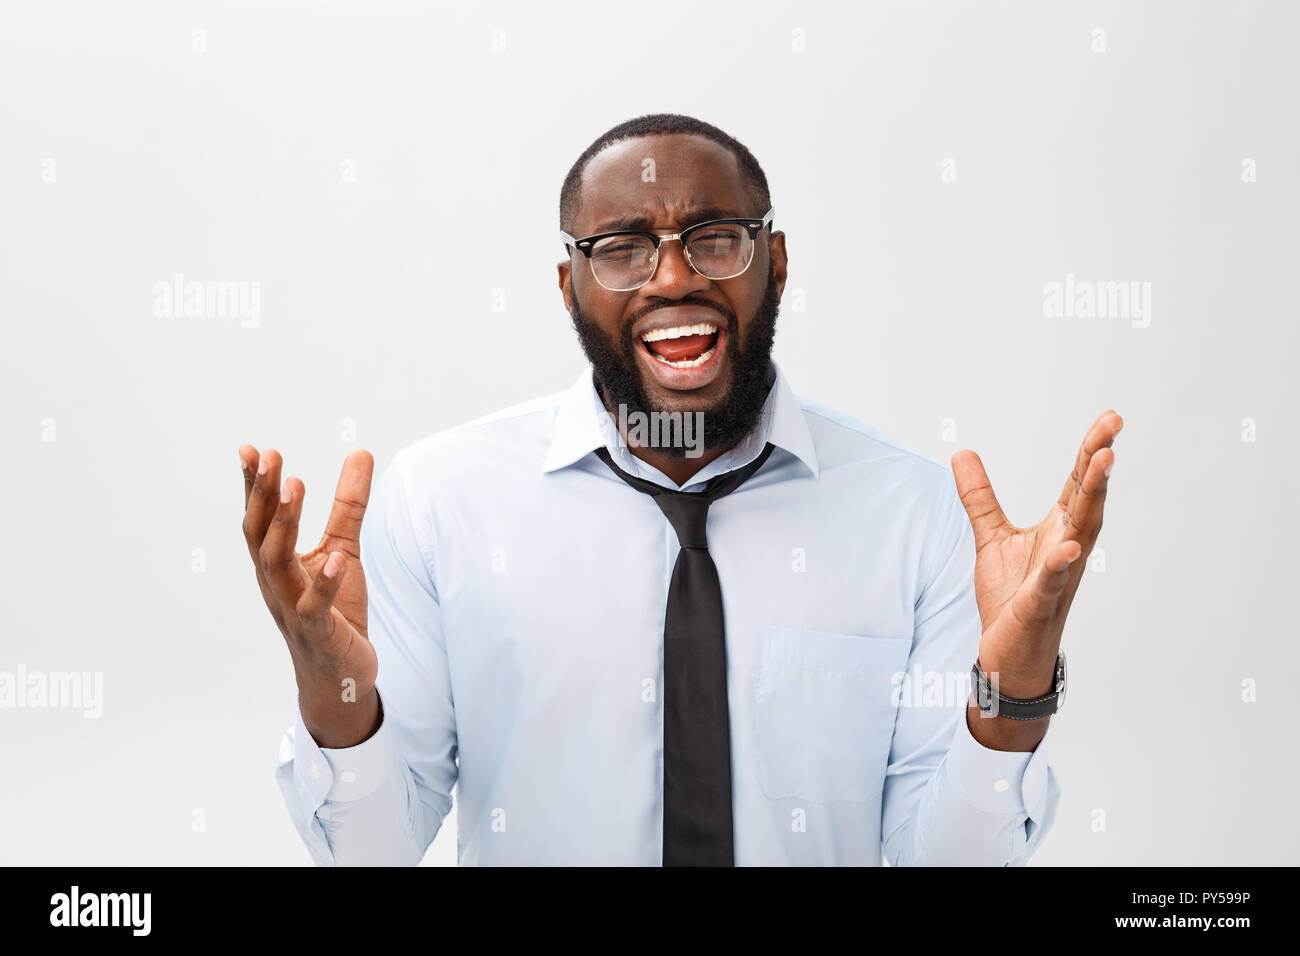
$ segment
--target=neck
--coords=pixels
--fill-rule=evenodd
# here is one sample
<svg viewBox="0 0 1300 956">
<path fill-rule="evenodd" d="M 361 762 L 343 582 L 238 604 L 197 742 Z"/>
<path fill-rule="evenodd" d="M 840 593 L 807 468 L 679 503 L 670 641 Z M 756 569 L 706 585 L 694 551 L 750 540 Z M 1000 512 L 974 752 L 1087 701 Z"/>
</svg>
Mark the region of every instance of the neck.
<svg viewBox="0 0 1300 956">
<path fill-rule="evenodd" d="M 656 449 L 629 445 L 629 450 L 634 456 L 656 468 L 677 484 L 679 488 L 683 486 L 705 466 L 725 453 L 729 449 L 704 449 L 699 457 L 689 458 L 662 455 Z"/>
<path fill-rule="evenodd" d="M 625 444 L 633 456 L 657 469 L 681 487 L 703 468 L 730 449 L 725 447 L 717 448 L 705 447 L 699 456 L 690 458 L 665 454 L 653 447 L 640 446 L 632 443 L 623 429 L 602 386 L 597 383 L 597 392 L 604 406 L 611 417 Z M 775 367 L 769 364 L 766 378 L 769 388 L 775 383 L 776 375 Z"/>
</svg>

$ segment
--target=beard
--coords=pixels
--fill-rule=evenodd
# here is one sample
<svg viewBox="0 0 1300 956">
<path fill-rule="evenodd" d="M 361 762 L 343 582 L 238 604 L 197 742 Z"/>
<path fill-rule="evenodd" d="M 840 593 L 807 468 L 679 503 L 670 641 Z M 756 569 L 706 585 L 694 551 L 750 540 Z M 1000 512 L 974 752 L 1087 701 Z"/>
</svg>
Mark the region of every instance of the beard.
<svg viewBox="0 0 1300 956">
<path fill-rule="evenodd" d="M 746 338 L 742 344 L 736 317 L 730 310 L 719 314 L 727 331 L 728 382 L 724 397 L 710 407 L 689 410 L 703 412 L 703 448 L 712 450 L 733 448 L 756 426 L 772 384 L 771 352 L 779 306 L 779 295 L 773 268 L 769 267 L 769 276 L 763 299 L 748 325 Z M 594 371 L 594 378 L 608 409 L 626 408 L 627 413 L 677 412 L 686 410 L 652 402 L 633 351 L 644 346 L 632 336 L 632 327 L 644 312 L 625 324 L 616 341 L 583 315 L 576 291 L 572 292 L 571 318 L 583 350 Z M 687 447 L 659 447 L 658 452 L 672 458 L 685 458 Z M 680 304 L 699 304 L 717 309 L 717 304 L 687 297 Z"/>
</svg>

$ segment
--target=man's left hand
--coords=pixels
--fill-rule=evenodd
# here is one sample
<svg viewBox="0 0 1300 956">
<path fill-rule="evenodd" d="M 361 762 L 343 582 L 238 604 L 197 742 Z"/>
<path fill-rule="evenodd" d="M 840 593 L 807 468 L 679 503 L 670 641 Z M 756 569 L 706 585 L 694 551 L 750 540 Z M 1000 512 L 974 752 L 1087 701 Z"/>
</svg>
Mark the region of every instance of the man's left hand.
<svg viewBox="0 0 1300 956">
<path fill-rule="evenodd" d="M 1018 528 L 1010 523 L 1000 507 L 978 454 L 966 449 L 953 455 L 952 463 L 957 489 L 972 525 L 976 548 L 975 589 L 982 625 L 979 660 L 983 672 L 997 677 L 998 692 L 1010 698 L 1035 698 L 1053 691 L 1055 667 L 1065 620 L 1102 525 L 1103 508 L 1115 456 L 1112 445 L 1124 422 L 1112 409 L 1099 416 L 1086 435 L 1060 495 L 1043 520 L 1031 528 Z M 1035 740 L 1045 732 L 1046 720 L 1024 723 L 1038 725 Z M 1004 724 L 1008 721 L 988 720 L 980 724 Z M 1025 727 L 1018 736 L 1025 737 L 1032 728 Z"/>
</svg>

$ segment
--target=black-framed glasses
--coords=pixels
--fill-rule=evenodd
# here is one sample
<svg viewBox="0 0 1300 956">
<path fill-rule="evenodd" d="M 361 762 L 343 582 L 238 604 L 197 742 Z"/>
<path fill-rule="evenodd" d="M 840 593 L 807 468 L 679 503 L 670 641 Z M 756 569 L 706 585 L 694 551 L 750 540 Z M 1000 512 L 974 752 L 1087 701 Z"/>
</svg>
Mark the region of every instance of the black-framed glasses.
<svg viewBox="0 0 1300 956">
<path fill-rule="evenodd" d="M 598 283 L 608 291 L 618 292 L 633 291 L 648 282 L 654 275 L 659 259 L 659 247 L 664 241 L 681 240 L 686 260 L 697 273 L 711 280 L 729 279 L 743 274 L 752 262 L 757 234 L 773 220 L 774 210 L 772 206 L 761 219 L 739 218 L 712 220 L 690 226 L 679 233 L 660 235 L 646 231 L 626 230 L 602 233 L 578 239 L 561 230 L 567 255 L 572 248 L 583 252 Z"/>
</svg>

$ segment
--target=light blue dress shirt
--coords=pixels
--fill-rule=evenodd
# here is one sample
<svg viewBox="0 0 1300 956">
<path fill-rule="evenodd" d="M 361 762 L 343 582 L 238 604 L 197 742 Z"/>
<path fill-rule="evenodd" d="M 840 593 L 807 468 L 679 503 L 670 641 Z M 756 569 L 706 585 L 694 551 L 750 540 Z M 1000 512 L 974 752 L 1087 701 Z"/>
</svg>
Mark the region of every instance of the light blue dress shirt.
<svg viewBox="0 0 1300 956">
<path fill-rule="evenodd" d="M 673 489 L 676 483 L 629 453 L 595 391 L 588 366 L 570 390 L 500 412 L 401 448 L 375 482 L 360 538 L 383 719 L 375 735 L 350 749 L 320 749 L 297 717 L 283 738 L 275 773 L 293 821 L 317 865 L 418 864 L 457 798 L 459 864 L 660 865 L 662 857 L 663 632 L 668 586 L 678 547 L 674 531 L 652 499 L 623 483 L 592 452 L 603 444 L 624 470 Z M 698 491 L 710 477 L 745 465 L 770 441 L 777 449 L 744 486 L 710 506 L 708 536 L 724 599 L 736 865 L 892 865 L 1022 865 L 1052 826 L 1060 789 L 1047 755 L 1048 733 L 1033 752 L 1001 752 L 982 747 L 967 727 L 966 704 L 981 632 L 973 585 L 974 537 L 949 470 L 848 416 L 794 396 L 780 368 L 759 422 L 746 440 L 702 469 L 684 489 Z"/>
</svg>

